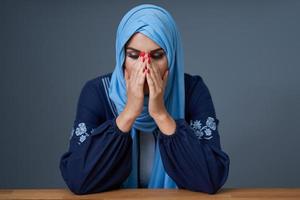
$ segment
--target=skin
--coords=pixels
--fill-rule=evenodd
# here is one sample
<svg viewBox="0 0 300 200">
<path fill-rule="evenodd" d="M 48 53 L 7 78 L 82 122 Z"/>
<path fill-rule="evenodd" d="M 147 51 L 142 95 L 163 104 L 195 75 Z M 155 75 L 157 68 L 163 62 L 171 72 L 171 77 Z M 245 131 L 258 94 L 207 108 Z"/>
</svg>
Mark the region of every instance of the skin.
<svg viewBox="0 0 300 200">
<path fill-rule="evenodd" d="M 160 49 L 162 50 L 155 51 L 155 52 L 157 56 L 161 55 L 165 51 L 158 45 L 153 41 L 146 36 L 140 33 L 136 33 L 136 34 L 132 36 L 132 37 L 126 45 L 125 50 L 126 58 L 125 56 L 124 69 L 130 76 L 136 67 L 141 67 L 138 62 L 140 60 L 136 59 L 136 55 L 137 56 L 139 52 L 132 49 L 134 49 L 148 53 L 152 51 L 153 50 Z M 163 55 L 162 57 L 157 57 L 157 59 L 151 59 L 153 65 L 156 65 L 161 74 L 161 78 L 163 78 L 163 76 L 167 70 L 168 69 L 168 65 L 167 56 L 164 53 Z M 149 87 L 147 81 L 145 81 L 144 84 L 144 94 L 147 95 L 149 94 Z"/>
<path fill-rule="evenodd" d="M 125 53 L 126 55 L 124 63 L 124 76 L 126 83 L 127 97 L 127 102 L 124 110 L 118 117 L 116 121 L 118 126 L 122 131 L 127 132 L 131 129 L 131 127 L 135 120 L 140 114 L 142 110 L 145 95 L 149 96 L 148 110 L 150 115 L 155 121 L 162 133 L 169 135 L 175 134 L 176 124 L 174 120 L 168 112 L 164 104 L 164 91 L 166 86 L 168 74 L 168 64 L 167 57 L 162 48 L 146 36 L 140 33 L 135 33 L 125 46 Z M 144 52 L 143 56 L 139 53 Z"/>
</svg>

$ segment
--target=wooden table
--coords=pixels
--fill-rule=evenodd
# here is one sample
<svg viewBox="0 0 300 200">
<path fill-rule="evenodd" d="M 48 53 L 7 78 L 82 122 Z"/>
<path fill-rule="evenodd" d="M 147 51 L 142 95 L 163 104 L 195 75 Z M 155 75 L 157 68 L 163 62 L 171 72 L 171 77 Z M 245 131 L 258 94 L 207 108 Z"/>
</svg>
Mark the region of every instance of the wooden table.
<svg viewBox="0 0 300 200">
<path fill-rule="evenodd" d="M 23 199 L 49 199 L 53 200 L 64 199 L 86 199 L 109 200 L 125 200 L 132 199 L 141 200 L 145 199 L 150 200 L 175 200 L 179 199 L 190 200 L 214 199 L 221 200 L 270 200 L 300 200 L 300 188 L 242 188 L 238 189 L 230 188 L 223 188 L 216 194 L 212 195 L 199 192 L 194 192 L 186 190 L 170 189 L 124 189 L 116 190 L 94 194 L 84 195 L 75 195 L 67 189 L 0 189 L 0 200 Z"/>
</svg>

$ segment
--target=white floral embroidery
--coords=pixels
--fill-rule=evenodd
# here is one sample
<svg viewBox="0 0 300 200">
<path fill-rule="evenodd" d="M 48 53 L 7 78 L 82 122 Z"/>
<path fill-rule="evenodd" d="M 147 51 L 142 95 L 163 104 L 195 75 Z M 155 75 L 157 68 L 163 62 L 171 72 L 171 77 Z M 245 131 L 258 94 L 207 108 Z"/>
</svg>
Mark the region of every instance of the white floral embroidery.
<svg viewBox="0 0 300 200">
<path fill-rule="evenodd" d="M 210 129 L 215 130 L 216 130 L 216 123 L 214 122 L 214 118 L 210 117 L 209 116 L 206 122 L 206 124 Z"/>
<path fill-rule="evenodd" d="M 86 135 L 81 135 L 79 140 L 80 142 L 84 142 L 86 138 Z"/>
<path fill-rule="evenodd" d="M 84 142 L 89 135 L 87 132 L 87 128 L 85 123 L 81 122 L 83 123 L 79 123 L 75 131 L 75 134 L 78 138 L 79 136 L 79 142 L 77 142 L 78 145 L 79 143 L 79 145 Z M 71 136 L 72 138 L 74 131 L 74 127 L 72 130 Z"/>
<path fill-rule="evenodd" d="M 83 134 L 86 133 L 87 130 L 86 127 L 85 123 L 79 123 L 77 128 L 76 129 L 75 135 L 76 134 L 78 136 Z"/>
<path fill-rule="evenodd" d="M 213 137 L 212 133 L 212 129 L 214 132 L 216 129 L 216 123 L 214 118 L 210 117 L 208 117 L 204 127 L 202 124 L 200 120 L 190 120 L 190 126 L 194 131 L 195 135 L 199 138 L 197 139 L 207 139 L 207 140 L 212 138 Z"/>
<path fill-rule="evenodd" d="M 205 129 L 204 131 L 207 136 L 211 136 L 211 134 L 212 134 L 210 129 Z"/>
</svg>

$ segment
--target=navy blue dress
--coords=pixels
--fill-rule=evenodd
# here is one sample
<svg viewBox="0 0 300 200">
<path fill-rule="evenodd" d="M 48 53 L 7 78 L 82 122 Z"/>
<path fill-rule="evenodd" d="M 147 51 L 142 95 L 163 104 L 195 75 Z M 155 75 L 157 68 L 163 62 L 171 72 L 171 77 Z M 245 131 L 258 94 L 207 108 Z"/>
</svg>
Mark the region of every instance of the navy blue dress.
<svg viewBox="0 0 300 200">
<path fill-rule="evenodd" d="M 121 131 L 116 124 L 117 113 L 114 105 L 108 98 L 108 92 L 107 90 L 112 72 L 92 79 L 86 82 L 82 89 L 78 100 L 76 114 L 70 138 L 68 151 L 63 154 L 61 158 L 59 167 L 63 178 L 69 189 L 76 194 L 85 194 L 96 193 L 115 189 L 119 189 L 121 185 L 129 175 L 131 171 L 131 162 L 132 140 L 130 133 Z M 228 155 L 222 150 L 218 130 L 219 121 L 216 117 L 215 111 L 212 99 L 209 90 L 200 75 L 192 75 L 185 73 L 185 119 L 174 119 L 176 123 L 176 132 L 172 135 L 165 135 L 157 128 L 156 130 L 162 162 L 167 173 L 175 182 L 179 189 L 184 189 L 212 194 L 216 193 L 225 183 L 228 177 L 230 160 Z"/>
</svg>

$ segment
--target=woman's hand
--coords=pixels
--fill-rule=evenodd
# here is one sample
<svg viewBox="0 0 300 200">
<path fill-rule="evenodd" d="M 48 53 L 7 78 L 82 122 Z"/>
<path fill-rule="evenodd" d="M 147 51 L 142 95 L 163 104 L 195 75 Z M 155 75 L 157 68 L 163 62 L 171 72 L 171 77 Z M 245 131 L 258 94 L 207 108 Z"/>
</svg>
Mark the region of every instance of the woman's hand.
<svg viewBox="0 0 300 200">
<path fill-rule="evenodd" d="M 167 135 L 172 135 L 175 133 L 176 129 L 176 124 L 175 120 L 171 117 L 165 107 L 164 102 L 164 93 L 167 82 L 168 75 L 169 71 L 167 70 L 162 77 L 160 71 L 157 66 L 153 63 L 151 61 L 149 57 L 149 55 L 147 61 L 147 66 L 148 72 L 146 76 L 146 80 L 149 86 L 149 113 L 156 122 L 156 123 L 161 131 L 163 133 Z"/>
<path fill-rule="evenodd" d="M 144 85 L 146 74 L 145 74 L 143 69 L 144 69 L 146 64 L 145 61 L 142 56 L 139 56 L 133 71 L 131 72 L 130 77 L 126 69 L 124 70 L 125 76 L 127 95 L 127 102 L 125 107 L 132 117 L 136 118 L 142 112 L 144 99 Z"/>
<path fill-rule="evenodd" d="M 168 113 L 165 107 L 164 102 L 164 93 L 167 81 L 168 73 L 168 69 L 162 77 L 161 73 L 159 69 L 155 64 L 156 63 L 152 63 L 148 55 L 147 62 L 147 67 L 148 71 L 146 76 L 146 80 L 148 84 L 149 88 L 149 113 L 151 117 L 155 119 L 159 119 L 168 115 Z"/>
</svg>

